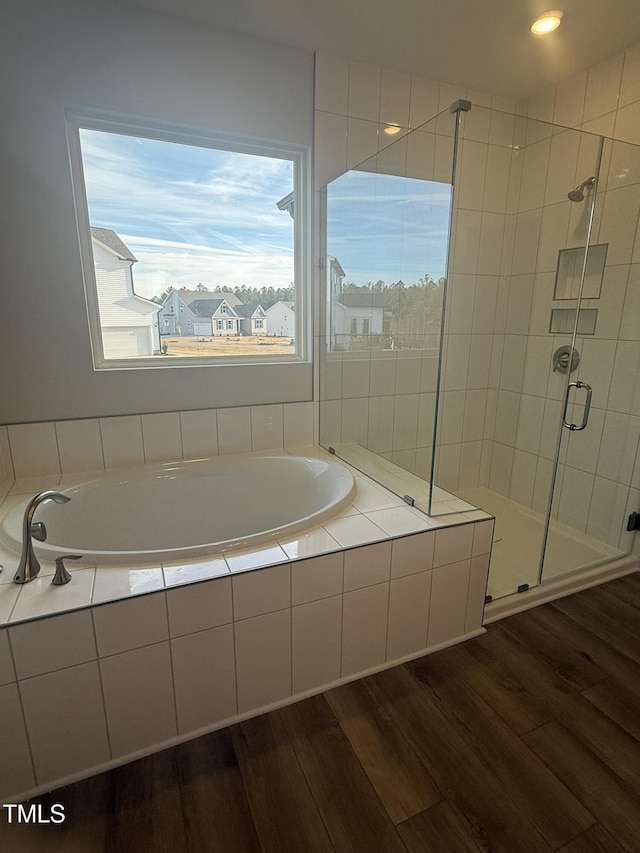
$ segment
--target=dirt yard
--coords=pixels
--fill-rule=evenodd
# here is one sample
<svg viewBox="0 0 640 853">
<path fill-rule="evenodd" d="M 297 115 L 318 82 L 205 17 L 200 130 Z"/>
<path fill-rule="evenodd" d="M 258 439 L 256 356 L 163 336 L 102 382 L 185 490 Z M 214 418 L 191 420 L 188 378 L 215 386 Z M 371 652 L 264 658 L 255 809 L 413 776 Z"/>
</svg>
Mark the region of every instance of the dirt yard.
<svg viewBox="0 0 640 853">
<path fill-rule="evenodd" d="M 295 353 L 295 347 L 290 338 L 284 338 L 260 336 L 216 337 L 183 337 L 161 336 L 161 345 L 167 344 L 167 356 L 214 356 L 289 354 Z"/>
</svg>

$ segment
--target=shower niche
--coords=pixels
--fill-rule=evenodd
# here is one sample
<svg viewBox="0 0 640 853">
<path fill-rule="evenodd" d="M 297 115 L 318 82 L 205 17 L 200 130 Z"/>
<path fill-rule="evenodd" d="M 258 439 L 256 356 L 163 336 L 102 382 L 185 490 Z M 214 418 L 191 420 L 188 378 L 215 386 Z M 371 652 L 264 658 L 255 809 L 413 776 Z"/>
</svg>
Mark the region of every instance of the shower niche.
<svg viewBox="0 0 640 853">
<path fill-rule="evenodd" d="M 320 342 L 320 443 L 432 516 L 472 512 L 475 506 L 497 516 L 489 592 L 494 599 L 619 559 L 630 552 L 633 534 L 626 531 L 626 518 L 640 500 L 640 329 L 637 322 L 640 286 L 636 231 L 640 213 L 640 146 L 474 105 L 470 110 L 446 111 L 404 135 L 326 187 L 326 281 Z M 553 353 L 563 346 L 581 353 L 573 372 L 553 370 Z"/>
<path fill-rule="evenodd" d="M 605 268 L 608 244 L 601 244 L 588 247 L 584 246 L 559 250 L 554 295 L 555 300 L 577 299 L 580 295 L 582 299 L 598 299 L 600 295 Z M 582 270 L 586 255 L 586 268 Z"/>
</svg>

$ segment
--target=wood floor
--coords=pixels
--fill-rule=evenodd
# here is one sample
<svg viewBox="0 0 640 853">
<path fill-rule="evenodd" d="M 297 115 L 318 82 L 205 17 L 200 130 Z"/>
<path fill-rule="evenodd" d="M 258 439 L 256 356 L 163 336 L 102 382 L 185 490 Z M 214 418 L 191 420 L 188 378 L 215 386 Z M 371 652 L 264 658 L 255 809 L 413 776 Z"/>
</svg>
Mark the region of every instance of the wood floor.
<svg viewBox="0 0 640 853">
<path fill-rule="evenodd" d="M 4 851 L 179 853 L 196 851 L 302 853 L 321 851 L 376 853 L 477 853 L 484 850 L 505 853 L 615 853 L 640 851 L 640 573 L 497 622 L 481 637 L 122 767 L 40 798 L 45 814 L 52 803 L 63 803 L 68 820 L 60 826 L 8 825 L 0 818 L 0 849 Z"/>
</svg>

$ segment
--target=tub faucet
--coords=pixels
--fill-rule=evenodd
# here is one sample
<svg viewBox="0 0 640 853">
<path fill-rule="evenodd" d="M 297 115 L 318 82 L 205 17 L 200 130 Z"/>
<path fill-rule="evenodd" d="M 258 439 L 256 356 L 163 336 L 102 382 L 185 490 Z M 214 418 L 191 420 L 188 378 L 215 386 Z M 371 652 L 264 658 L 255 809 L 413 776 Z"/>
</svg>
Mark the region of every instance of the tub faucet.
<svg viewBox="0 0 640 853">
<path fill-rule="evenodd" d="M 33 516 L 39 505 L 48 500 L 52 500 L 61 505 L 70 501 L 69 497 L 59 492 L 48 490 L 35 495 L 30 501 L 25 512 L 23 524 L 23 541 L 21 558 L 18 569 L 13 579 L 15 583 L 27 583 L 34 579 L 40 571 L 41 566 L 33 550 L 32 538 L 37 529 L 37 538 L 44 542 L 46 535 L 46 529 L 43 524 L 33 522 Z"/>
</svg>

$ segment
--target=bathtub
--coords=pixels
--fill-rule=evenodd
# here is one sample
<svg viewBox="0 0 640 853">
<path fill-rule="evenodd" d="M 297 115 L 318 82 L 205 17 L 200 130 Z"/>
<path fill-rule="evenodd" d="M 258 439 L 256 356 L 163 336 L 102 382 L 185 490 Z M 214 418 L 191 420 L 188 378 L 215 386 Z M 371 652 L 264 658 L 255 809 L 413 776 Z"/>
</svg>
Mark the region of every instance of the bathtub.
<svg viewBox="0 0 640 853">
<path fill-rule="evenodd" d="M 317 526 L 351 503 L 356 492 L 354 477 L 344 465 L 330 459 L 285 455 L 243 455 L 145 466 L 103 475 L 59 490 L 72 499 L 62 506 L 48 501 L 37 510 L 36 520 L 46 523 L 47 541 L 35 544 L 39 559 L 52 561 L 64 554 L 81 554 L 89 564 L 149 564 L 157 561 L 174 562 L 255 546 L 292 535 Z M 7 513 L 0 530 L 0 542 L 12 551 L 20 553 L 23 517 L 28 498 Z"/>
</svg>

